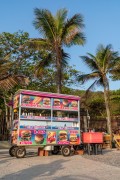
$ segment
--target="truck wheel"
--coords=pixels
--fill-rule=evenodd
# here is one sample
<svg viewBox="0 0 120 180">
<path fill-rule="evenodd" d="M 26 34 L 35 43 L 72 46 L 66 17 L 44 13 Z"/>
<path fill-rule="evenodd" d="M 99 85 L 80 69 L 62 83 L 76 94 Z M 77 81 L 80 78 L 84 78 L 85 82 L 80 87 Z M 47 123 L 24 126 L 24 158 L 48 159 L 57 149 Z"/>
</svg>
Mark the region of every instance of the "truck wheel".
<svg viewBox="0 0 120 180">
<path fill-rule="evenodd" d="M 21 158 L 25 157 L 26 153 L 26 151 L 25 147 L 17 147 L 15 151 L 15 154 L 16 158 Z"/>
<path fill-rule="evenodd" d="M 52 150 L 52 154 L 55 155 L 57 155 L 59 153 L 60 149 L 60 147 L 58 146 L 54 146 L 54 150 Z"/>
<path fill-rule="evenodd" d="M 71 147 L 69 146 L 63 146 L 61 150 L 62 155 L 65 157 L 70 156 L 71 152 Z"/>
<path fill-rule="evenodd" d="M 15 149 L 18 147 L 16 146 L 12 146 L 9 150 L 9 155 L 12 157 L 16 156 L 15 155 Z"/>
</svg>

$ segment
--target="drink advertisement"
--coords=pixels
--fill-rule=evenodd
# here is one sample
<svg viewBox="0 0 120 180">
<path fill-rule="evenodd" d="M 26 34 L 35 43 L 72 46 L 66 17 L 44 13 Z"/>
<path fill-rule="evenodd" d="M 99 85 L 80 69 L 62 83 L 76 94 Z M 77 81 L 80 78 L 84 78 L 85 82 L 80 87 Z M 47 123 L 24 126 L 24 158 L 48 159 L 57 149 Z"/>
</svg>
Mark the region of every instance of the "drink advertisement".
<svg viewBox="0 0 120 180">
<path fill-rule="evenodd" d="M 39 107 L 44 108 L 42 107 L 47 108 L 49 108 L 47 109 L 51 108 L 51 99 L 49 98 L 36 96 L 22 95 L 21 106 L 24 107 Z"/>
<path fill-rule="evenodd" d="M 63 99 L 54 98 L 53 101 L 53 109 L 58 109 L 62 110 L 60 109 L 69 110 L 73 110 L 77 111 L 78 109 L 78 101 L 75 100 Z"/>
<path fill-rule="evenodd" d="M 56 144 L 56 139 L 57 137 L 56 138 L 56 134 L 57 136 L 56 131 L 47 131 L 47 144 Z"/>
<path fill-rule="evenodd" d="M 20 129 L 19 132 L 19 144 L 22 145 L 46 145 L 46 131 L 44 130 L 34 130 L 36 129 L 32 130 L 24 129 Z"/>
</svg>

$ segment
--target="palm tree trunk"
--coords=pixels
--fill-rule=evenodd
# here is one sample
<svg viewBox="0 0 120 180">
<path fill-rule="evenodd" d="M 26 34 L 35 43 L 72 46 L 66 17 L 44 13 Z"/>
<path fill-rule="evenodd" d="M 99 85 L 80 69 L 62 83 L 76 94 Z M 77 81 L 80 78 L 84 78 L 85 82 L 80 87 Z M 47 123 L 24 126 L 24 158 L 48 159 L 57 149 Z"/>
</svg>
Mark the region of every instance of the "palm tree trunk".
<svg viewBox="0 0 120 180">
<path fill-rule="evenodd" d="M 107 93 L 106 89 L 104 89 L 104 93 L 105 103 L 107 116 L 107 125 L 108 133 L 111 134 L 112 133 L 111 126 L 111 119 L 110 110 L 108 96 L 108 91 Z"/>
<path fill-rule="evenodd" d="M 57 53 L 56 63 L 57 67 L 57 72 L 56 77 L 57 83 L 56 81 L 57 85 L 57 93 L 61 93 L 62 91 L 62 66 L 61 59 L 62 61 L 62 56 L 60 48 L 58 48 Z"/>
<path fill-rule="evenodd" d="M 107 130 L 110 135 L 111 139 L 112 140 L 112 133 L 111 120 L 110 106 L 109 103 L 109 85 L 106 77 L 106 82 L 104 84 L 104 96 L 106 109 L 107 117 Z M 111 140 L 111 144 L 112 142 Z M 111 145 L 112 148 L 112 144 Z"/>
<path fill-rule="evenodd" d="M 61 85 L 61 68 L 59 68 L 61 67 L 57 68 L 57 93 L 61 93 L 62 92 Z"/>
</svg>

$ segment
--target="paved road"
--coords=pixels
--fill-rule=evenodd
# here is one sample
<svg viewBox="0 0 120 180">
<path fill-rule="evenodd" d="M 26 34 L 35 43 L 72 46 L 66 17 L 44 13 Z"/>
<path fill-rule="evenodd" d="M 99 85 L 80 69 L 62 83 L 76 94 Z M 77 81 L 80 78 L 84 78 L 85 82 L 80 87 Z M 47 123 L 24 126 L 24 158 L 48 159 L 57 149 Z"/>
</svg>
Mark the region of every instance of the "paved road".
<svg viewBox="0 0 120 180">
<path fill-rule="evenodd" d="M 102 162 L 92 160 L 85 157 L 85 155 L 81 156 L 82 155 L 76 155 L 68 157 L 64 157 L 61 155 L 52 156 L 44 157 L 38 157 L 36 151 L 29 150 L 29 152 L 26 157 L 26 158 L 21 159 L 17 159 L 9 156 L 8 154 L 8 150 L 0 150 L 0 180 L 4 179 L 5 180 L 65 180 L 63 179 L 70 180 L 120 180 L 120 167 L 109 165 Z M 120 156 L 120 152 L 118 152 L 118 156 Z M 104 153 L 103 155 L 102 159 L 105 155 Z"/>
</svg>

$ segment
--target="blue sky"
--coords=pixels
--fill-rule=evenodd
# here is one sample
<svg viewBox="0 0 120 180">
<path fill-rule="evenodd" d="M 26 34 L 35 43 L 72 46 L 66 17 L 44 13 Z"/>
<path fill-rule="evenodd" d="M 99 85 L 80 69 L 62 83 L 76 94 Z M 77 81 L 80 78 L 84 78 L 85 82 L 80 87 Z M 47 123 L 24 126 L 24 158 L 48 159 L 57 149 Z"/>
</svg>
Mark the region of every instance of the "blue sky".
<svg viewBox="0 0 120 180">
<path fill-rule="evenodd" d="M 38 31 L 34 27 L 32 23 L 34 19 L 34 8 L 42 8 L 49 9 L 54 15 L 58 9 L 63 8 L 68 9 L 68 18 L 72 16 L 77 13 L 83 14 L 85 26 L 84 32 L 86 37 L 86 43 L 83 47 L 81 46 L 74 46 L 67 50 L 71 57 L 69 61 L 69 65 L 76 65 L 76 69 L 86 73 L 90 70 L 81 62 L 79 56 L 86 55 L 87 51 L 88 52 L 95 54 L 97 48 L 99 44 L 107 45 L 112 44 L 114 50 L 120 52 L 120 0 L 56 0 L 0 0 L 0 33 L 4 32 L 8 32 L 13 33 L 19 31 L 17 30 L 22 30 L 28 32 L 32 38 L 35 37 L 40 37 Z M 120 89 L 120 81 L 114 82 L 110 81 L 110 89 L 113 90 Z M 79 88 L 81 89 L 85 89 L 90 86 L 91 81 L 85 85 Z M 101 90 L 100 88 L 95 90 Z"/>
</svg>

